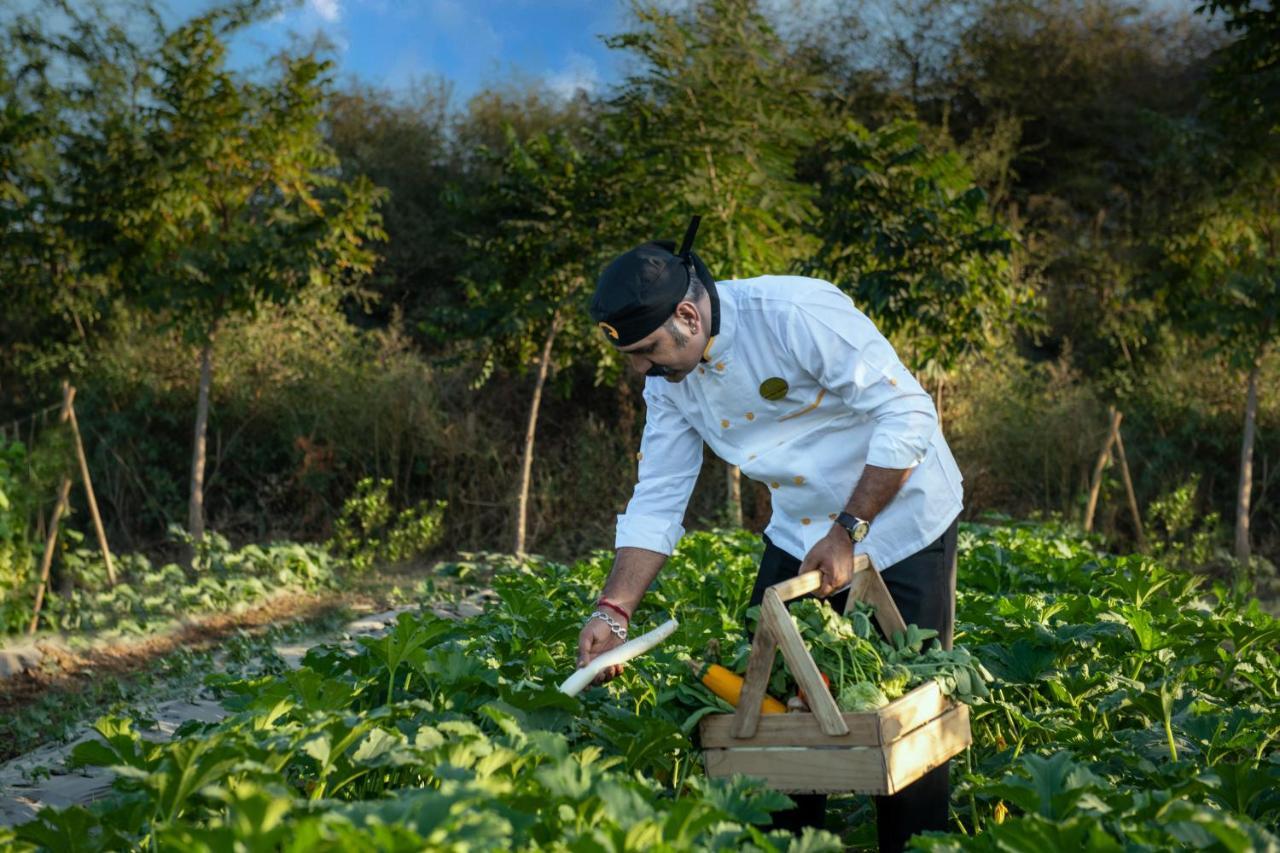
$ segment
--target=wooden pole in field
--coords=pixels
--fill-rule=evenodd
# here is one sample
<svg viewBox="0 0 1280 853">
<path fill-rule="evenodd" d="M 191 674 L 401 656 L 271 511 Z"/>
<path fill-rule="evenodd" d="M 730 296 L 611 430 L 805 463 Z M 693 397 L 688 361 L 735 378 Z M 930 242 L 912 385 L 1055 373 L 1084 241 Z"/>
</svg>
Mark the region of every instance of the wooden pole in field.
<svg viewBox="0 0 1280 853">
<path fill-rule="evenodd" d="M 57 502 L 52 515 L 40 567 L 40 579 L 36 595 L 31 621 L 28 628 L 28 634 L 35 634 L 47 587 L 60 520 L 67 508 L 71 482 L 70 476 L 64 475 L 60 485 Z M 60 424 L 69 420 L 75 390 L 67 381 L 63 382 L 63 403 L 59 418 Z"/>
<path fill-rule="evenodd" d="M 1123 415 L 1112 405 L 1109 409 L 1110 415 L 1110 425 L 1105 442 L 1095 464 L 1084 520 L 1084 529 L 1087 533 L 1092 531 L 1104 470 L 1111 457 L 1111 448 L 1118 435 Z"/>
<path fill-rule="evenodd" d="M 1135 529 L 1136 539 L 1140 551 L 1145 549 L 1145 539 L 1141 515 L 1139 510 L 1134 487 L 1120 431 L 1117 429 L 1115 434 L 1117 455 L 1120 463 L 1123 480 L 1126 490 L 1128 503 Z"/>
<path fill-rule="evenodd" d="M 73 404 L 69 412 L 69 419 L 76 449 L 80 471 L 87 498 L 88 507 L 93 521 L 107 571 L 109 584 L 114 587 L 117 581 L 110 549 L 96 500 L 86 456 Z"/>
</svg>

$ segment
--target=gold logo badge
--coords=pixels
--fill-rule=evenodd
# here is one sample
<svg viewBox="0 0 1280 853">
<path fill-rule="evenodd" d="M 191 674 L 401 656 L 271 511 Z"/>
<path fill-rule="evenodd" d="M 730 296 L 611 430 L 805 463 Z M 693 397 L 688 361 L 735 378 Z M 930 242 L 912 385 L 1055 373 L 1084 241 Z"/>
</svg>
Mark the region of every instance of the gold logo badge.
<svg viewBox="0 0 1280 853">
<path fill-rule="evenodd" d="M 760 397 L 770 401 L 777 401 L 783 399 L 789 391 L 789 385 L 785 380 L 779 377 L 771 377 L 762 382 L 759 388 Z"/>
<path fill-rule="evenodd" d="M 615 328 L 606 322 L 599 322 L 598 325 L 611 339 L 616 340 L 619 338 L 619 334 Z"/>
</svg>

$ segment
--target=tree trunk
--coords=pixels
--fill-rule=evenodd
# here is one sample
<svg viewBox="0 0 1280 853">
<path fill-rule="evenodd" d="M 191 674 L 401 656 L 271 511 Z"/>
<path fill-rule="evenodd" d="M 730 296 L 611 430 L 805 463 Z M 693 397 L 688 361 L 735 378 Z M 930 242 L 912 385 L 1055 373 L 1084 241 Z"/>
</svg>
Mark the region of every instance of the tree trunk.
<svg viewBox="0 0 1280 853">
<path fill-rule="evenodd" d="M 194 542 L 199 543 L 203 538 L 205 521 L 204 514 L 204 482 L 210 390 L 212 381 L 212 359 L 213 337 L 212 333 L 206 338 L 201 351 L 201 362 L 194 436 L 190 485 L 188 531 Z"/>
<path fill-rule="evenodd" d="M 939 431 L 943 430 L 943 410 L 945 379 L 940 378 L 937 385 L 936 400 L 936 409 Z"/>
<path fill-rule="evenodd" d="M 1096 462 L 1090 487 L 1090 491 L 1086 507 L 1083 527 L 1086 532 L 1092 531 L 1096 509 L 1100 493 L 1104 471 L 1111 457 L 1111 449 L 1118 435 L 1123 415 L 1112 406 L 1110 410 L 1110 424 L 1106 439 Z"/>
<path fill-rule="evenodd" d="M 1236 558 L 1243 562 L 1248 561 L 1251 554 L 1249 526 L 1252 485 L 1253 452 L 1258 401 L 1258 383 L 1261 367 L 1261 358 L 1257 358 L 1253 364 L 1249 373 L 1244 428 L 1241 448 L 1234 549 Z"/>
<path fill-rule="evenodd" d="M 545 341 L 539 365 L 528 417 L 523 453 L 522 468 L 518 500 L 514 549 L 516 554 L 525 555 L 528 505 L 537 421 L 543 389 L 549 370 L 553 345 L 559 327 L 559 314 L 553 317 L 550 331 Z"/>
<path fill-rule="evenodd" d="M 728 524 L 732 527 L 740 529 L 743 525 L 743 517 L 741 491 L 741 473 L 739 467 L 730 465 L 727 470 L 726 493 L 727 500 L 726 507 Z"/>
</svg>

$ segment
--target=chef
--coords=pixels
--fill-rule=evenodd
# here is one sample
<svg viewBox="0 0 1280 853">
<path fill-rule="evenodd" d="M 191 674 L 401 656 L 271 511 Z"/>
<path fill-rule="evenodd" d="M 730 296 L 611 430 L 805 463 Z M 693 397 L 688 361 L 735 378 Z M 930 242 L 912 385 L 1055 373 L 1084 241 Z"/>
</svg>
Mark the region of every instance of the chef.
<svg viewBox="0 0 1280 853">
<path fill-rule="evenodd" d="M 765 588 L 802 572 L 819 570 L 824 581 L 816 593 L 841 611 L 852 575 L 854 553 L 864 553 L 881 573 L 906 622 L 937 630 L 943 647 L 950 649 L 954 624 L 956 520 L 962 507 L 961 475 L 940 430 L 933 402 L 871 321 L 835 285 L 812 278 L 784 274 L 717 282 L 692 248 L 699 220 L 695 216 L 678 251 L 673 243 L 648 242 L 614 259 L 600 275 L 589 311 L 599 329 L 633 369 L 645 375 L 646 422 L 638 458 L 638 481 L 625 512 L 617 517 L 615 562 L 595 609 L 579 634 L 579 667 L 624 641 L 631 615 L 683 534 L 682 519 L 703 460 L 703 446 L 769 489 L 773 514 L 764 534 L 764 552 L 749 604 L 760 604 Z M 945 763 L 896 795 L 876 798 L 880 850 L 900 850 L 914 832 L 948 829 L 949 769 Z M 825 823 L 824 795 L 795 795 L 796 809 L 775 816 L 775 825 L 795 830 Z M 603 682 L 621 672 L 616 666 L 600 674 Z"/>
</svg>

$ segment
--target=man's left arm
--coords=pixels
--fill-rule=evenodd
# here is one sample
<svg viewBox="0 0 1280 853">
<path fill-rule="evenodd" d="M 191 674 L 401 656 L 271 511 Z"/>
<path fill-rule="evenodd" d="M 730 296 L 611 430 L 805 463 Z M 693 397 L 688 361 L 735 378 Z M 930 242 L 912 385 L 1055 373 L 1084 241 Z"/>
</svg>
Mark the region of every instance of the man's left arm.
<svg viewBox="0 0 1280 853">
<path fill-rule="evenodd" d="M 810 549 L 800 567 L 800 573 L 818 569 L 823 575 L 823 582 L 816 594 L 823 599 L 851 583 L 853 572 L 853 551 L 847 531 L 838 524 L 833 524 L 827 534 Z M 910 475 L 912 469 L 884 468 L 867 464 L 864 469 L 843 512 L 871 522 L 881 510 L 890 503 Z"/>
<path fill-rule="evenodd" d="M 875 420 L 865 466 L 843 511 L 870 522 L 892 501 L 913 470 L 924 458 L 939 426 L 933 401 L 897 357 L 895 350 L 873 324 L 843 295 L 835 291 L 817 296 L 828 304 L 795 306 L 782 333 L 792 355 L 819 383 L 852 410 Z M 830 531 L 807 553 L 799 571 L 820 570 L 825 579 L 817 594 L 824 597 L 846 586 L 852 578 L 853 554 L 846 530 L 834 523 Z"/>
</svg>

